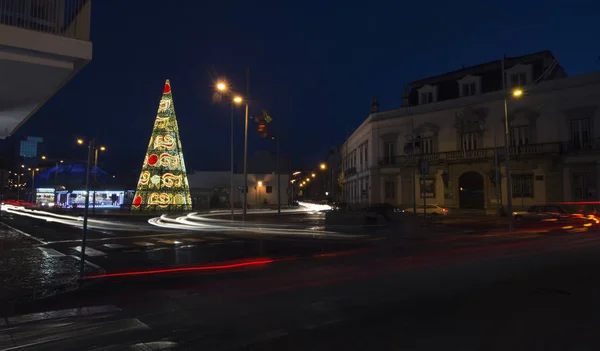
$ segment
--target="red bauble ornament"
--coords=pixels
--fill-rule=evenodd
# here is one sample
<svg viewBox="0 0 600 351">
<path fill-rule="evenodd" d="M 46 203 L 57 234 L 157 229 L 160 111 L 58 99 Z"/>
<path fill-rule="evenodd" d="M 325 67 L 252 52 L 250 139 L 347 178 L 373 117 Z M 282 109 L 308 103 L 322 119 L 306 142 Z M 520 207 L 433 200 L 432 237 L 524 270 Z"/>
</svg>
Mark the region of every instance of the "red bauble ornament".
<svg viewBox="0 0 600 351">
<path fill-rule="evenodd" d="M 133 205 L 137 207 L 141 205 L 142 203 L 142 197 L 138 195 L 134 198 Z"/>
<path fill-rule="evenodd" d="M 157 163 L 159 159 L 157 155 L 155 154 L 153 154 L 148 157 L 148 164 L 152 166 L 153 166 Z"/>
<path fill-rule="evenodd" d="M 171 88 L 169 83 L 165 83 L 163 93 L 166 94 L 170 93 L 171 92 Z"/>
</svg>

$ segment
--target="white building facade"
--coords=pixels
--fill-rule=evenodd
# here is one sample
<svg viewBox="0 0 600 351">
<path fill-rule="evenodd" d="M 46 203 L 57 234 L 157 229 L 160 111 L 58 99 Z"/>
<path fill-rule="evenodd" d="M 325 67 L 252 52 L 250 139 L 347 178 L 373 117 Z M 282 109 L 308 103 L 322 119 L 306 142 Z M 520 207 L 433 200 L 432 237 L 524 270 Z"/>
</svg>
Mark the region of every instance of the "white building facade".
<svg viewBox="0 0 600 351">
<path fill-rule="evenodd" d="M 502 60 L 411 83 L 402 108 L 389 111 L 372 113 L 341 147 L 343 172 L 342 181 L 344 200 L 350 203 L 369 204 L 384 202 L 404 207 L 425 202 L 452 208 L 494 209 L 507 201 L 504 134 L 505 130 L 504 93 L 502 89 Z M 525 208 L 533 204 L 561 201 L 599 201 L 600 167 L 600 72 L 571 77 L 567 77 L 549 51 L 504 60 L 507 91 L 518 89 L 524 91 L 520 97 L 508 96 L 506 105 L 509 124 L 509 147 L 513 208 Z M 495 155 L 498 159 L 499 181 L 496 185 Z M 429 167 L 421 176 L 420 167 L 424 162 Z M 413 152 L 413 137 L 416 147 Z"/>
<path fill-rule="evenodd" d="M 231 173 L 227 171 L 202 171 L 188 174 L 188 180 L 190 187 L 191 196 L 199 205 L 199 207 L 215 207 L 211 200 L 218 200 L 218 205 L 228 205 L 231 197 L 235 207 L 241 207 L 243 200 L 244 174 L 233 174 L 234 186 L 234 191 L 230 198 L 230 184 Z M 277 174 L 248 174 L 248 197 L 247 202 L 250 207 L 272 206 L 277 205 L 278 185 L 278 179 Z M 280 196 L 280 202 L 282 206 L 287 206 L 289 202 L 288 186 L 290 179 L 288 174 L 281 174 L 279 181 L 281 187 Z"/>
</svg>

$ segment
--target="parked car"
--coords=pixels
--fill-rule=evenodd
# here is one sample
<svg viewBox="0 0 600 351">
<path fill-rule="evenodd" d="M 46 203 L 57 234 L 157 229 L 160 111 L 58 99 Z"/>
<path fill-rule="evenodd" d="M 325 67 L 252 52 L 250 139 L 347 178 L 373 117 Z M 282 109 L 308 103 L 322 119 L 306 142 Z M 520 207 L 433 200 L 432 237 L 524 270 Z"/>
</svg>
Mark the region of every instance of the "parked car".
<svg viewBox="0 0 600 351">
<path fill-rule="evenodd" d="M 441 215 L 446 215 L 449 213 L 448 209 L 447 209 L 436 204 L 427 204 L 426 206 L 422 205 L 420 205 L 416 207 L 417 215 L 422 215 L 426 213 L 428 215 L 436 216 Z M 414 213 L 414 207 L 412 207 L 404 209 L 404 212 L 410 213 Z"/>
</svg>

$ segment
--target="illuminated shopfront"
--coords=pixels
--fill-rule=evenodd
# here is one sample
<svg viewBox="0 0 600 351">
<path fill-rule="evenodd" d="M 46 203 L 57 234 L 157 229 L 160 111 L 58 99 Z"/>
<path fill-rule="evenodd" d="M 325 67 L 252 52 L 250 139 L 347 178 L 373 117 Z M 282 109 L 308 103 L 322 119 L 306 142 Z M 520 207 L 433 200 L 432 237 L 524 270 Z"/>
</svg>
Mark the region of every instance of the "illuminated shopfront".
<svg viewBox="0 0 600 351">
<path fill-rule="evenodd" d="M 121 190 L 99 190 L 95 192 L 95 208 L 112 208 L 119 207 L 124 203 L 126 191 Z M 80 207 L 85 207 L 86 192 L 83 190 L 75 190 L 73 191 L 61 191 L 57 192 L 57 196 L 56 205 L 63 208 Z M 89 191 L 89 205 L 93 207 L 94 201 L 94 191 Z"/>
<path fill-rule="evenodd" d="M 37 188 L 36 191 L 36 204 L 42 206 L 46 206 L 50 207 L 54 206 L 55 202 L 55 189 L 53 188 Z"/>
</svg>

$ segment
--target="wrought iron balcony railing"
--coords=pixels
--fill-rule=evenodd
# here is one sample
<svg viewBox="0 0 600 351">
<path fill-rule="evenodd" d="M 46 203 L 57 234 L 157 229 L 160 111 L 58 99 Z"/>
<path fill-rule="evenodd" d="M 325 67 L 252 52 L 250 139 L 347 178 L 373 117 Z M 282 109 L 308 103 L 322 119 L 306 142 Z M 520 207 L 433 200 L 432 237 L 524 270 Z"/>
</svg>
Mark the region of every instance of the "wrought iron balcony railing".
<svg viewBox="0 0 600 351">
<path fill-rule="evenodd" d="M 392 157 L 384 157 L 379 159 L 379 167 L 391 167 L 405 165 L 414 165 L 420 160 L 425 160 L 433 164 L 440 162 L 455 163 L 462 162 L 494 160 L 494 148 L 483 148 L 485 149 L 464 150 L 412 155 L 404 155 Z M 546 154 L 561 154 L 565 149 L 564 144 L 556 142 L 557 143 L 545 143 L 516 146 L 509 147 L 510 156 L 515 159 L 524 158 Z M 506 153 L 504 147 L 498 147 L 497 152 L 499 159 L 503 160 Z"/>
<path fill-rule="evenodd" d="M 89 40 L 91 0 L 0 0 L 0 24 L 8 25 L 31 30 L 41 32 L 64 36 L 82 40 Z"/>
</svg>

